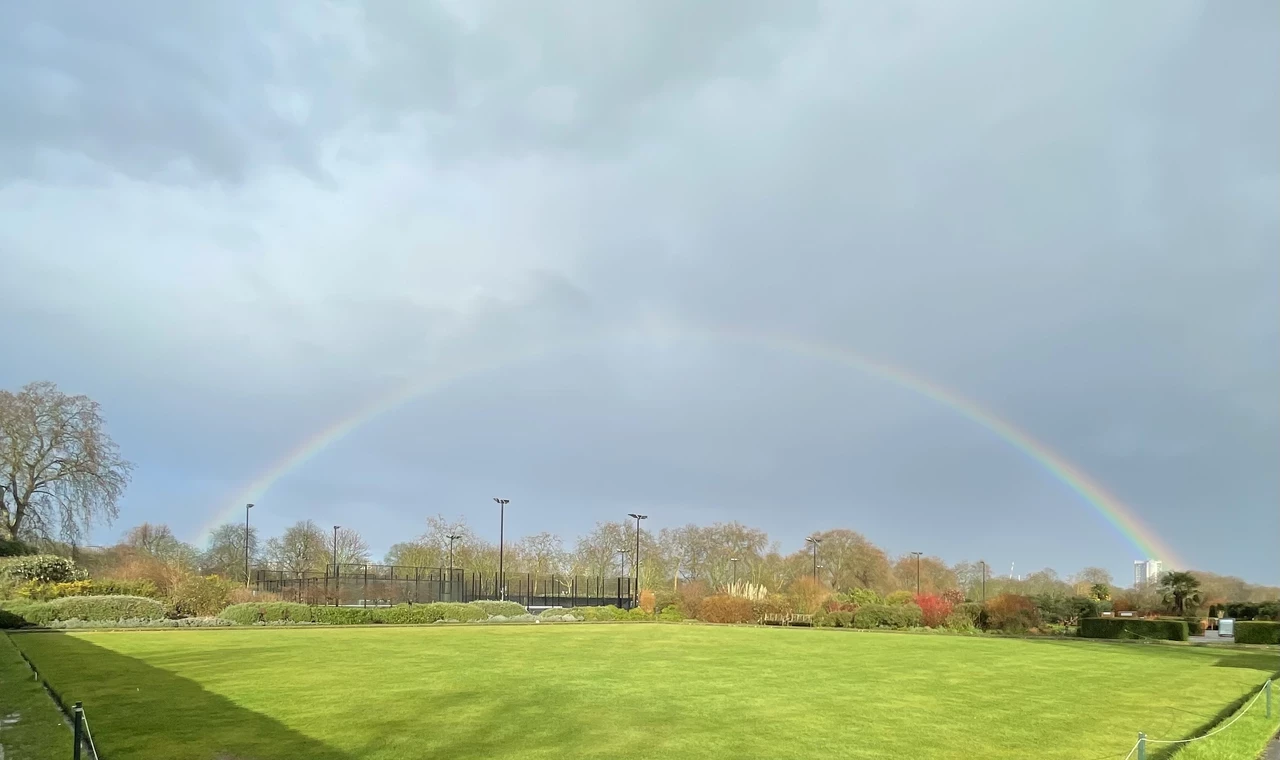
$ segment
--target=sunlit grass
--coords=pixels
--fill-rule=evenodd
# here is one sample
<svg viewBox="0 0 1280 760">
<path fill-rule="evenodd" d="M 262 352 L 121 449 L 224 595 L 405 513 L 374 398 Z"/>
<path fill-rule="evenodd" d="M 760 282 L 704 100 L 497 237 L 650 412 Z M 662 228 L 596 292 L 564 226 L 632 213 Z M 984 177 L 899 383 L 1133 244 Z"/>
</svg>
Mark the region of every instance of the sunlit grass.
<svg viewBox="0 0 1280 760">
<path fill-rule="evenodd" d="M 256 629 L 82 633 L 25 633 L 14 637 L 64 697 L 85 701 L 104 755 L 114 760 L 135 758 L 381 760 L 417 758 L 813 758 L 1028 758 L 1077 760 L 1127 752 L 1140 729 L 1159 737 L 1186 736 L 1216 718 L 1226 705 L 1256 688 L 1279 664 L 1274 653 L 1199 647 L 733 627 L 628 624 L 512 626 Z"/>
</svg>

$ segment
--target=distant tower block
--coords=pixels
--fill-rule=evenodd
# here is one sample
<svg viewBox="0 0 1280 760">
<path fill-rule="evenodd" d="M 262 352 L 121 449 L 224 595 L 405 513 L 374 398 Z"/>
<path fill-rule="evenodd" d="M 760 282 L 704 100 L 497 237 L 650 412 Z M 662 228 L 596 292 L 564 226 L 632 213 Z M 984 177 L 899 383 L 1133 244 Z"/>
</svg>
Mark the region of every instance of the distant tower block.
<svg viewBox="0 0 1280 760">
<path fill-rule="evenodd" d="M 1134 561 L 1134 588 L 1141 588 L 1158 583 L 1159 577 L 1161 573 L 1162 563 L 1158 560 L 1152 559 Z"/>
</svg>

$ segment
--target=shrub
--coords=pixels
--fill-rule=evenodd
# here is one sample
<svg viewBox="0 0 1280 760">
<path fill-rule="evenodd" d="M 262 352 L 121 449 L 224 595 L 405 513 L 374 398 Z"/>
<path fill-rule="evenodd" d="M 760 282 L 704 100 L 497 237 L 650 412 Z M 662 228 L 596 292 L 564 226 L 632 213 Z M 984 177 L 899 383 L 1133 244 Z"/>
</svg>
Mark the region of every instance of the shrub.
<svg viewBox="0 0 1280 760">
<path fill-rule="evenodd" d="M 899 604 L 874 604 L 861 606 L 852 616 L 852 627 L 864 629 L 885 628 L 900 629 L 904 628 L 919 627 L 922 622 L 922 610 L 914 604 L 903 605 Z"/>
<path fill-rule="evenodd" d="M 854 611 L 844 610 L 839 610 L 828 613 L 835 627 L 848 628 L 853 628 Z"/>
<path fill-rule="evenodd" d="M 1240 621 L 1235 623 L 1234 639 L 1237 643 L 1254 644 L 1280 644 L 1280 622 L 1260 620 L 1256 621 Z"/>
<path fill-rule="evenodd" d="M 931 594 L 920 594 L 915 597 L 916 605 L 921 609 L 922 621 L 925 626 L 933 628 L 942 626 L 953 611 L 953 603 L 939 595 Z"/>
<path fill-rule="evenodd" d="M 1030 598 L 1021 595 L 1004 593 L 988 601 L 985 608 L 985 627 L 1012 633 L 1021 633 L 1040 626 L 1041 622 L 1038 608 Z"/>
<path fill-rule="evenodd" d="M 673 606 L 677 606 L 679 602 L 679 597 L 675 590 L 667 588 L 662 588 L 653 590 L 654 598 L 654 609 L 659 610 L 664 610 L 668 607 Z"/>
<path fill-rule="evenodd" d="M 982 603 L 978 602 L 965 602 L 955 606 L 953 610 L 952 616 L 958 615 L 962 615 L 968 619 L 971 626 L 981 626 L 984 619 L 984 607 Z M 947 627 L 951 627 L 950 623 Z"/>
<path fill-rule="evenodd" d="M 557 622 L 561 621 L 564 617 L 568 617 L 574 620 L 582 620 L 581 616 L 575 615 L 573 610 L 565 608 L 550 608 L 540 613 L 539 618 L 543 620 Z"/>
<path fill-rule="evenodd" d="M 859 606 L 851 602 L 840 599 L 838 595 L 823 602 L 822 609 L 827 612 L 836 612 L 840 611 L 849 612 L 854 612 Z"/>
<path fill-rule="evenodd" d="M 30 555 L 36 553 L 35 548 L 20 541 L 5 539 L 0 539 L 0 557 L 9 557 Z"/>
<path fill-rule="evenodd" d="M 906 590 L 898 590 L 887 595 L 884 600 L 884 603 L 890 605 L 903 605 L 913 603 L 914 599 L 914 593 Z"/>
<path fill-rule="evenodd" d="M 975 624 L 975 620 L 966 613 L 961 611 L 953 611 L 946 619 L 943 624 L 946 629 L 961 633 L 977 633 L 978 629 Z"/>
<path fill-rule="evenodd" d="M 639 595 L 638 604 L 639 608 L 648 614 L 653 615 L 656 609 L 656 596 L 654 592 L 646 589 L 641 591 Z"/>
<path fill-rule="evenodd" d="M 100 628 L 106 627 L 117 628 L 179 628 L 222 627 L 235 626 L 233 622 L 224 619 L 213 617 L 195 617 L 179 619 L 145 619 L 133 618 L 111 621 L 99 621 L 75 619 L 54 621 L 47 624 L 46 628 L 57 629 Z"/>
<path fill-rule="evenodd" d="M 753 617 L 758 622 L 764 622 L 767 616 L 785 616 L 792 612 L 791 600 L 785 596 L 777 594 L 772 594 L 762 600 L 753 602 Z"/>
<path fill-rule="evenodd" d="M 219 613 L 220 618 L 244 625 L 248 625 L 260 622 L 285 621 L 313 621 L 311 606 L 289 602 L 273 602 L 255 603 L 251 602 L 230 605 Z"/>
<path fill-rule="evenodd" d="M 528 610 L 524 606 L 512 601 L 478 600 L 469 603 L 482 611 L 489 616 L 501 615 L 507 617 L 512 617 L 527 614 Z"/>
<path fill-rule="evenodd" d="M 743 598 L 724 595 L 709 596 L 702 601 L 699 619 L 711 623 L 745 623 L 754 621 L 753 607 L 751 600 Z"/>
<path fill-rule="evenodd" d="M 835 627 L 835 622 L 831 613 L 824 609 L 817 611 L 812 617 L 811 624 L 815 627 Z"/>
<path fill-rule="evenodd" d="M 389 610 L 377 608 L 317 606 L 300 605 L 310 612 L 310 620 L 314 622 L 332 625 L 354 625 L 378 623 L 383 622 Z"/>
<path fill-rule="evenodd" d="M 682 614 L 687 618 L 698 618 L 701 604 L 708 594 L 707 586 L 703 583 L 698 581 L 690 581 L 680 586 L 677 592 L 677 605 Z"/>
<path fill-rule="evenodd" d="M 33 625 L 46 625 L 55 621 L 75 619 L 99 621 L 113 621 L 132 618 L 145 619 L 164 619 L 165 608 L 159 601 L 140 597 L 122 596 L 92 596 L 88 597 L 68 597 L 42 602 L 11 603 L 4 605 L 9 613 L 16 615 Z"/>
<path fill-rule="evenodd" d="M 1185 621 L 1179 619 L 1149 620 L 1134 618 L 1085 618 L 1080 621 L 1079 633 L 1081 637 L 1105 639 L 1151 639 L 1181 641 L 1188 641 L 1188 629 Z"/>
<path fill-rule="evenodd" d="M 193 575 L 181 580 L 172 591 L 172 607 L 176 615 L 194 617 L 215 615 L 228 606 L 232 583 L 216 575 L 200 576 Z M 131 583 L 149 583 L 149 581 L 135 581 Z"/>
<path fill-rule="evenodd" d="M 965 594 L 963 590 L 958 588 L 954 588 L 945 590 L 942 594 L 943 599 L 944 599 L 952 604 L 953 608 L 965 602 Z"/>
<path fill-rule="evenodd" d="M 155 583 L 149 580 L 93 579 L 90 583 L 91 595 L 121 595 L 138 596 L 156 599 L 160 599 L 161 595 Z"/>
<path fill-rule="evenodd" d="M 792 611 L 801 614 L 814 614 L 820 609 L 825 601 L 832 596 L 830 589 L 810 576 L 806 576 L 798 579 L 792 583 L 789 592 L 792 602 Z"/>
<path fill-rule="evenodd" d="M 612 605 L 604 606 L 582 607 L 573 609 L 575 616 L 580 616 L 583 620 L 591 622 L 622 620 L 626 619 L 627 615 L 627 611 Z"/>
<path fill-rule="evenodd" d="M 22 583 L 15 587 L 14 592 L 18 597 L 41 601 L 45 601 L 70 596 L 82 596 L 91 595 L 92 590 L 92 582 L 88 580 L 80 580 L 57 583 L 48 583 L 31 580 Z"/>
<path fill-rule="evenodd" d="M 670 605 L 662 609 L 658 616 L 659 620 L 667 622 L 681 622 L 685 620 L 684 616 L 675 605 Z"/>
<path fill-rule="evenodd" d="M 848 602 L 856 607 L 871 604 L 884 604 L 884 598 L 877 592 L 871 589 L 863 588 L 855 588 L 850 590 L 847 594 L 839 595 L 841 601 Z"/>
<path fill-rule="evenodd" d="M 652 615 L 640 607 L 634 607 L 627 612 L 627 619 L 632 620 L 646 621 L 651 619 Z"/>
<path fill-rule="evenodd" d="M 35 581 L 43 583 L 59 583 L 84 579 L 85 574 L 72 560 L 54 555 L 28 555 L 7 558 L 0 561 L 0 576 L 5 576 L 16 581 Z"/>
</svg>

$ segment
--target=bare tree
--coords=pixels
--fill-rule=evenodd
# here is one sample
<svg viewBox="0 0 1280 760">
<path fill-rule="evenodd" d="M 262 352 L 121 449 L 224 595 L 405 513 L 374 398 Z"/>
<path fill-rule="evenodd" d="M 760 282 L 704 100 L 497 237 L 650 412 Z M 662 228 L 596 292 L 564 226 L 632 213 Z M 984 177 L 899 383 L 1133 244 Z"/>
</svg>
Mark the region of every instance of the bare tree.
<svg viewBox="0 0 1280 760">
<path fill-rule="evenodd" d="M 286 529 L 282 536 L 271 538 L 266 544 L 264 553 L 267 561 L 273 568 L 296 574 L 312 571 L 322 571 L 329 561 L 330 543 L 323 530 L 311 520 L 298 522 Z"/>
<path fill-rule="evenodd" d="M 207 547 L 201 558 L 201 566 L 204 571 L 219 574 L 228 579 L 242 583 L 245 581 L 245 526 L 240 523 L 228 523 L 215 528 L 209 535 Z M 257 558 L 259 554 L 257 527 L 251 527 L 248 534 L 249 554 L 251 558 Z"/>
<path fill-rule="evenodd" d="M 336 556 L 338 565 L 349 564 L 363 564 L 369 562 L 369 548 L 367 543 L 354 528 L 341 527 L 336 532 L 336 548 L 334 542 L 334 535 L 329 536 L 328 546 L 331 557 Z"/>
<path fill-rule="evenodd" d="M 30 383 L 18 392 L 0 391 L 0 487 L 0 538 L 14 540 L 23 537 L 51 539 L 57 537 L 70 541 L 82 538 L 95 521 L 111 522 L 118 514 L 117 503 L 129 481 L 131 464 L 119 456 L 118 447 L 106 432 L 99 405 L 84 395 L 70 396 L 59 391 L 52 382 Z"/>
</svg>

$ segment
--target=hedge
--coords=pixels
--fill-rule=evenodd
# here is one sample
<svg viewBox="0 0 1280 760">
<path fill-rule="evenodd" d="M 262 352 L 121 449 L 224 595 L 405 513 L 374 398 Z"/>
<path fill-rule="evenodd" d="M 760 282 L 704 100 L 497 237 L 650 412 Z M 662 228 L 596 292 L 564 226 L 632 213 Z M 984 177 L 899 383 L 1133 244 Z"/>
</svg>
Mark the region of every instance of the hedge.
<svg viewBox="0 0 1280 760">
<path fill-rule="evenodd" d="M 481 605 L 474 603 L 452 603 L 442 602 L 414 605 L 405 604 L 382 608 L 315 606 L 290 602 L 255 603 L 251 602 L 232 605 L 222 611 L 218 617 L 240 624 L 249 625 L 261 622 L 310 622 L 334 625 L 432 623 L 446 620 L 462 622 L 482 621 L 489 617 Z"/>
<path fill-rule="evenodd" d="M 1085 618 L 1080 621 L 1079 632 L 1080 637 L 1103 639 L 1150 639 L 1180 641 L 1187 641 L 1189 637 L 1189 630 L 1186 622 L 1181 619 L 1164 619 L 1150 620 L 1135 618 L 1103 618 Z"/>
<path fill-rule="evenodd" d="M 1280 644 L 1280 622 L 1266 621 L 1237 621 L 1234 625 L 1234 639 L 1236 643 L 1257 644 Z"/>
<path fill-rule="evenodd" d="M 864 605 L 853 614 L 852 627 L 864 629 L 885 628 L 903 629 L 922 626 L 922 611 L 916 604 L 904 604 Z"/>
<path fill-rule="evenodd" d="M 17 627 L 9 616 L 15 616 L 28 624 L 41 626 L 57 621 L 80 620 L 107 622 L 128 619 L 157 620 L 165 618 L 166 607 L 156 600 L 131 596 L 82 596 L 78 597 L 66 597 L 45 602 L 8 602 L 3 606 L 9 615 L 0 616 L 0 627 Z"/>
<path fill-rule="evenodd" d="M 1196 636 L 1205 634 L 1204 620 L 1200 618 L 1188 616 L 1183 618 L 1171 617 L 1160 617 L 1159 620 L 1166 620 L 1175 621 L 1182 620 L 1187 623 L 1189 635 Z"/>
<path fill-rule="evenodd" d="M 512 601 L 480 600 L 468 603 L 482 609 L 488 616 L 494 616 L 515 617 L 528 614 L 528 610 L 524 606 Z"/>
</svg>

